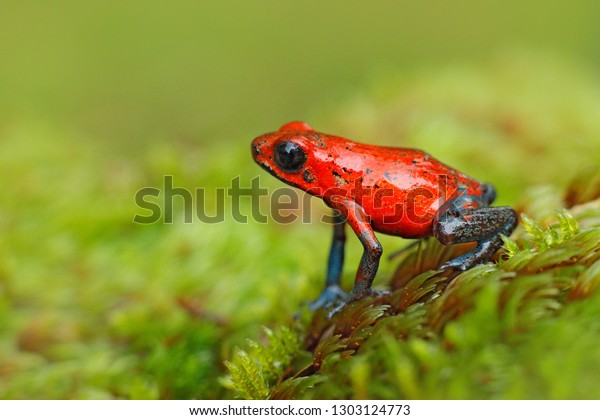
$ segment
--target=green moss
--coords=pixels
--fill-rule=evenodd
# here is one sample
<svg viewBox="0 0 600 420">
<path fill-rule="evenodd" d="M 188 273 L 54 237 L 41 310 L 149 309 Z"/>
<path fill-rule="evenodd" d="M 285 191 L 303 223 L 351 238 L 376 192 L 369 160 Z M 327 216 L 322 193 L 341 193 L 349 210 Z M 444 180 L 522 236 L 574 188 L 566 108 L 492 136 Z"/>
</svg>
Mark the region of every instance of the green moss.
<svg viewBox="0 0 600 420">
<path fill-rule="evenodd" d="M 274 332 L 265 327 L 264 331 L 269 343 L 266 347 L 249 339 L 250 354 L 243 350 L 239 349 L 235 353 L 233 361 L 225 363 L 230 373 L 229 377 L 223 379 L 223 384 L 227 387 L 238 392 L 239 396 L 249 399 L 263 399 L 268 397 L 276 383 L 295 357 L 299 344 L 297 333 L 285 327 L 280 327 L 278 331 Z"/>
</svg>

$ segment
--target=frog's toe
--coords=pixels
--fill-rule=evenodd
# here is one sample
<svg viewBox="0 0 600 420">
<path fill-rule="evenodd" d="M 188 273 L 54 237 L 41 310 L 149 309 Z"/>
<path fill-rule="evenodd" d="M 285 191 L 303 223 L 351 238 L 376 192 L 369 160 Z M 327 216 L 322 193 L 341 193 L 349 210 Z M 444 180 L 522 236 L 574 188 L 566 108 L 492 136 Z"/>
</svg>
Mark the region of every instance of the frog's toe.
<svg viewBox="0 0 600 420">
<path fill-rule="evenodd" d="M 328 312 L 327 317 L 329 319 L 331 318 L 343 308 L 345 307 L 345 305 L 349 302 L 345 301 L 342 301 L 337 304 Z"/>
<path fill-rule="evenodd" d="M 357 293 L 358 292 L 353 292 L 351 296 L 351 301 L 357 301 L 370 296 L 371 297 L 375 297 L 375 298 L 389 295 L 392 293 L 389 291 L 383 290 L 379 290 L 369 289 L 367 290 L 361 291 Z"/>
<path fill-rule="evenodd" d="M 370 292 L 370 296 L 376 297 L 380 297 L 387 296 L 391 294 L 391 292 L 387 290 L 373 290 L 373 288 Z"/>
<path fill-rule="evenodd" d="M 464 258 L 459 257 L 452 260 L 448 261 L 440 266 L 438 270 L 443 271 L 447 269 L 451 269 L 461 271 L 465 271 L 469 269 L 472 265 L 469 261 L 465 261 L 465 258 Z"/>
<path fill-rule="evenodd" d="M 343 303 L 340 308 L 348 301 L 348 296 L 340 287 L 336 285 L 332 285 L 325 288 L 319 297 L 308 305 L 308 308 L 313 311 L 323 308 L 328 308 L 339 302 Z"/>
</svg>

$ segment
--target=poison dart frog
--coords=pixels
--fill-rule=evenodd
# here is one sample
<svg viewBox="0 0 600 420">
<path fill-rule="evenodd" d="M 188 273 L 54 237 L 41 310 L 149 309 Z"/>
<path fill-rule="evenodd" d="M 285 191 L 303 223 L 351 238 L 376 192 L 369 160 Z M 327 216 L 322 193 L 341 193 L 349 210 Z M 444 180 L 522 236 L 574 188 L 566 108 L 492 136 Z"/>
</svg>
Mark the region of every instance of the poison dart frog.
<svg viewBox="0 0 600 420">
<path fill-rule="evenodd" d="M 436 237 L 443 245 L 470 242 L 478 243 L 474 249 L 440 266 L 438 270 L 453 269 L 463 271 L 490 259 L 502 244 L 501 235 L 509 236 L 518 224 L 517 213 L 511 207 L 490 207 L 496 196 L 494 187 L 487 183 L 482 183 L 444 164 L 425 152 L 415 149 L 367 145 L 316 131 L 306 123 L 295 121 L 283 125 L 278 131 L 262 135 L 252 141 L 251 150 L 254 159 L 263 169 L 284 182 L 323 199 L 326 204 L 334 210 L 333 239 L 329 254 L 325 287 L 319 297 L 308 306 L 313 310 L 360 299 L 374 292 L 371 288 L 383 249 L 374 232 L 409 238 Z M 346 237 L 345 232 L 346 223 L 350 226 L 364 247 L 351 293 L 347 295 L 340 287 Z"/>
</svg>

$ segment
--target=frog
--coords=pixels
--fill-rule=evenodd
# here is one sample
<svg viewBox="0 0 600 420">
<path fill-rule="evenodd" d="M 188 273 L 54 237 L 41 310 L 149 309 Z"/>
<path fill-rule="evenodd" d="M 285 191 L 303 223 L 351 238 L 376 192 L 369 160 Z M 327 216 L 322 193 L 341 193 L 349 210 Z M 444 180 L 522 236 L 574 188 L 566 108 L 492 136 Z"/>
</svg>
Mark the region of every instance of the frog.
<svg viewBox="0 0 600 420">
<path fill-rule="evenodd" d="M 383 248 L 375 232 L 409 239 L 420 239 L 433 236 L 443 245 L 475 242 L 473 249 L 440 265 L 438 271 L 464 271 L 490 260 L 503 244 L 503 236 L 509 237 L 518 224 L 518 216 L 514 209 L 508 206 L 491 207 L 496 198 L 496 191 L 492 184 L 478 181 L 418 149 L 365 144 L 317 131 L 303 121 L 291 121 L 275 131 L 256 137 L 251 144 L 251 153 L 256 163 L 276 178 L 313 196 L 321 198 L 333 211 L 333 235 L 328 257 L 324 288 L 318 297 L 308 305 L 311 310 L 334 307 L 338 310 L 347 303 L 386 292 L 373 290 L 372 285 L 378 270 Z M 350 227 L 364 247 L 351 292 L 347 294 L 340 286 L 345 255 L 346 225 Z"/>
</svg>

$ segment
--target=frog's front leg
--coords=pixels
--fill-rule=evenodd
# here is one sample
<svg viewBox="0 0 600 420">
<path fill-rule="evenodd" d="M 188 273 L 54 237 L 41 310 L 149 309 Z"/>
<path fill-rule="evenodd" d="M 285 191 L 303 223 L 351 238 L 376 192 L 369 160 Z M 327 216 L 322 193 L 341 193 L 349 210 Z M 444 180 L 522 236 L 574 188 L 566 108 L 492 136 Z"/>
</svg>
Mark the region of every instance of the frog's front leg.
<svg viewBox="0 0 600 420">
<path fill-rule="evenodd" d="M 331 306 L 335 303 L 339 301 L 345 302 L 348 298 L 347 294 L 339 287 L 343 268 L 346 236 L 345 233 L 345 217 L 336 212 L 334 216 L 333 234 L 333 238 L 330 250 L 327 269 L 327 274 L 325 287 L 319 297 L 314 301 L 309 304 L 309 310 L 315 310 L 321 308 L 326 308 Z"/>
<path fill-rule="evenodd" d="M 343 214 L 334 226 L 334 237 L 330 254 L 326 287 L 317 300 L 310 304 L 309 308 L 313 310 L 323 307 L 330 307 L 334 303 L 339 302 L 329 314 L 330 316 L 337 312 L 349 301 L 358 300 L 372 293 L 371 286 L 377 272 L 382 251 L 382 247 L 376 237 L 370 224 L 369 219 L 362 207 L 350 200 L 346 200 L 333 206 Z M 356 274 L 354 286 L 350 295 L 346 295 L 339 287 L 343 261 L 345 240 L 344 225 L 340 220 L 345 220 L 352 228 L 365 248 Z"/>
<path fill-rule="evenodd" d="M 358 300 L 372 293 L 371 287 L 379 266 L 380 259 L 383 249 L 374 232 L 371 226 L 369 218 L 362 207 L 353 201 L 346 201 L 347 221 L 359 239 L 364 248 L 356 275 L 354 285 L 351 293 L 350 300 Z"/>
<path fill-rule="evenodd" d="M 493 197 L 474 197 L 463 195 L 450 200 L 439 209 L 434 220 L 433 234 L 443 245 L 470 242 L 477 242 L 477 246 L 473 250 L 442 265 L 439 269 L 455 268 L 464 271 L 478 264 L 488 261 L 502 245 L 501 234 L 509 236 L 517 226 L 519 220 L 516 213 L 511 207 L 485 207 L 493 201 Z"/>
<path fill-rule="evenodd" d="M 362 207 L 353 201 L 346 200 L 340 203 L 343 206 L 339 209 L 345 217 L 347 222 L 358 237 L 364 248 L 363 252 L 356 275 L 354 285 L 351 293 L 349 297 L 338 304 L 329 312 L 328 317 L 332 316 L 344 307 L 347 302 L 361 299 L 368 295 L 373 294 L 371 287 L 379 266 L 379 261 L 383 251 L 382 247 L 375 235 L 370 223 L 369 218 Z M 379 292 L 376 294 L 383 294 L 387 292 Z"/>
</svg>

